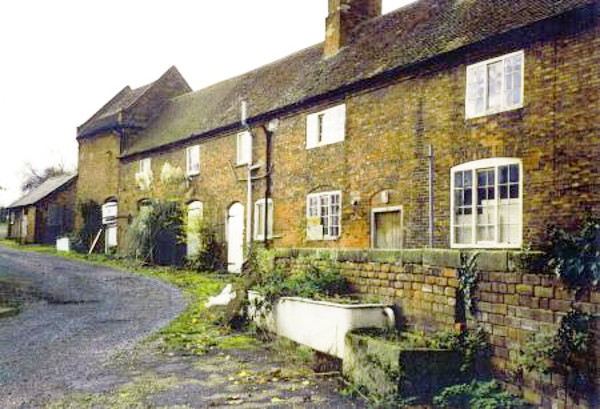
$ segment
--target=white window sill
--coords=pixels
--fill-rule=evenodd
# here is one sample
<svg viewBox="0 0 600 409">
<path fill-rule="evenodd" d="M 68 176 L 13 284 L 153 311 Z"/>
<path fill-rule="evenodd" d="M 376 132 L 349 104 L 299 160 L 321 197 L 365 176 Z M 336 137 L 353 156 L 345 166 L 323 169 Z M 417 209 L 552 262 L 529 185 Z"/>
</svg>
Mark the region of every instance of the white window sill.
<svg viewBox="0 0 600 409">
<path fill-rule="evenodd" d="M 474 244 L 451 244 L 451 248 L 464 249 L 500 249 L 498 250 L 505 249 L 519 249 L 522 247 L 522 243 L 517 244 L 495 243 L 478 243 Z"/>
<path fill-rule="evenodd" d="M 512 111 L 517 110 L 523 108 L 523 104 L 519 105 L 491 110 L 476 114 L 469 116 L 470 115 L 465 115 L 465 119 L 467 120 L 480 118 L 497 114 L 499 113 Z"/>
<path fill-rule="evenodd" d="M 268 240 L 272 240 L 274 239 L 281 238 L 284 236 L 280 235 L 273 235 L 268 237 Z M 254 241 L 263 241 L 266 239 L 262 236 L 255 236 L 254 239 Z"/>
<path fill-rule="evenodd" d="M 325 146 L 344 142 L 344 140 L 340 140 L 342 141 L 339 141 L 323 142 L 316 145 L 314 145 L 306 146 L 306 150 L 308 150 Z"/>
</svg>

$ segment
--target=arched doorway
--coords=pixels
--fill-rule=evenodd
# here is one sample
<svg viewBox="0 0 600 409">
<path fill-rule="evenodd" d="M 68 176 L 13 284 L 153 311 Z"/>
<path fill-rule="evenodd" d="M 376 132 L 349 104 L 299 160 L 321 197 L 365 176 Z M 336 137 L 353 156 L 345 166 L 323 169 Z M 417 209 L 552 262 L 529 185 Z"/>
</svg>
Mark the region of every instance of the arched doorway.
<svg viewBox="0 0 600 409">
<path fill-rule="evenodd" d="M 111 249 L 116 248 L 118 244 L 117 239 L 117 233 L 118 225 L 117 221 L 118 211 L 118 204 L 116 200 L 111 198 L 112 199 L 108 199 L 102 207 L 102 222 L 104 226 L 105 230 L 105 252 L 107 253 L 111 251 Z"/>
<path fill-rule="evenodd" d="M 243 258 L 244 228 L 244 206 L 238 202 L 229 207 L 227 217 L 227 251 L 228 271 L 234 273 L 240 273 L 242 268 Z"/>
<path fill-rule="evenodd" d="M 201 201 L 191 201 L 187 207 L 187 224 L 186 231 L 187 257 L 193 257 L 199 253 L 202 245 L 200 233 L 200 227 L 203 215 L 203 206 Z"/>
</svg>

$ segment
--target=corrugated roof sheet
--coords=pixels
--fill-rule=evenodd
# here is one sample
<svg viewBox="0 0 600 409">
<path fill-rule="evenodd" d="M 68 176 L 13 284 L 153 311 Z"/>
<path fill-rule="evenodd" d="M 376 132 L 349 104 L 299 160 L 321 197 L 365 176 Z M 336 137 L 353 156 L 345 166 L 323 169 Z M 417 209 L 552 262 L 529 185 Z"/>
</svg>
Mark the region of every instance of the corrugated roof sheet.
<svg viewBox="0 0 600 409">
<path fill-rule="evenodd" d="M 168 101 L 161 115 L 124 151 L 124 156 L 142 152 L 239 123 L 240 100 L 248 101 L 248 114 L 250 118 L 293 105 L 357 82 L 367 80 L 390 70 L 408 66 L 505 32 L 557 16 L 573 9 L 599 3 L 597 0 L 422 0 L 416 3 L 367 22 L 358 27 L 351 42 L 333 57 L 323 59 L 323 44 L 316 45 L 258 69 L 198 91 L 182 95 Z"/>
<path fill-rule="evenodd" d="M 58 176 L 45 180 L 39 187 L 35 188 L 11 204 L 6 208 L 13 208 L 27 206 L 34 204 L 51 194 L 55 191 L 76 178 L 78 174 L 68 174 L 64 175 Z"/>
</svg>

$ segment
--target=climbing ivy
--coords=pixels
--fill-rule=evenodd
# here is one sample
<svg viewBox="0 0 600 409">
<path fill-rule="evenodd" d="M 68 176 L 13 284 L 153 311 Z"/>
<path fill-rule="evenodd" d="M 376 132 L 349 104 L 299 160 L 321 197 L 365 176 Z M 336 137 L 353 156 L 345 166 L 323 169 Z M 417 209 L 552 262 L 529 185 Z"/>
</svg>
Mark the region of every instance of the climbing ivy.
<svg viewBox="0 0 600 409">
<path fill-rule="evenodd" d="M 459 300 L 463 303 L 464 311 L 474 314 L 476 309 L 476 299 L 475 294 L 479 277 L 476 268 L 476 260 L 479 254 L 480 253 L 474 253 L 470 255 L 467 253 L 461 253 L 460 256 L 461 263 L 458 268 L 459 278 Z"/>
<path fill-rule="evenodd" d="M 570 232 L 554 227 L 550 227 L 548 243 L 545 250 L 546 254 L 546 266 L 569 288 L 575 290 L 575 299 L 580 299 L 589 291 L 600 288 L 600 218 L 589 216 L 578 231 Z"/>
</svg>

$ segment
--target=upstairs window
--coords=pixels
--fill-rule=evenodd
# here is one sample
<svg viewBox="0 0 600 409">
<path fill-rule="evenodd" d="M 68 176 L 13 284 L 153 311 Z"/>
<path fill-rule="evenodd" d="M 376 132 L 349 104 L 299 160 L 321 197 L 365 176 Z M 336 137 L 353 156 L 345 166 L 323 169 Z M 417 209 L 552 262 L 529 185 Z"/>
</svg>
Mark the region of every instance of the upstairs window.
<svg viewBox="0 0 600 409">
<path fill-rule="evenodd" d="M 142 174 L 148 175 L 152 173 L 151 170 L 151 158 L 144 158 L 139 161 L 139 173 Z"/>
<path fill-rule="evenodd" d="M 200 174 L 200 145 L 195 145 L 186 148 L 186 176 L 192 176 Z"/>
<path fill-rule="evenodd" d="M 268 225 L 267 227 L 268 231 L 268 238 L 272 238 L 273 234 L 273 203 L 272 199 L 268 199 L 268 206 L 265 206 L 265 199 L 260 199 L 255 202 L 254 211 L 254 238 L 257 240 L 265 240 L 265 209 L 268 209 L 266 215 L 268 217 L 267 221 Z"/>
<path fill-rule="evenodd" d="M 328 192 L 311 194 L 307 195 L 307 236 L 308 240 L 331 240 L 339 238 L 341 234 L 341 191 Z"/>
<path fill-rule="evenodd" d="M 454 167 L 451 172 L 451 187 L 452 191 L 451 202 L 451 237 L 452 247 L 484 247 L 513 248 L 520 247 L 522 242 L 522 167 L 520 159 L 510 158 L 493 158 L 471 162 Z"/>
<path fill-rule="evenodd" d="M 346 108 L 345 104 L 342 104 L 317 113 L 311 114 L 307 116 L 306 148 L 308 149 L 339 142 L 344 141 L 345 137 Z"/>
<path fill-rule="evenodd" d="M 250 132 L 246 131 L 237 134 L 237 155 L 236 162 L 238 165 L 247 164 L 251 164 L 252 142 L 252 137 Z"/>
<path fill-rule="evenodd" d="M 466 118 L 472 118 L 523 107 L 524 71 L 524 51 L 520 51 L 468 66 L 467 71 L 466 110 Z"/>
</svg>

